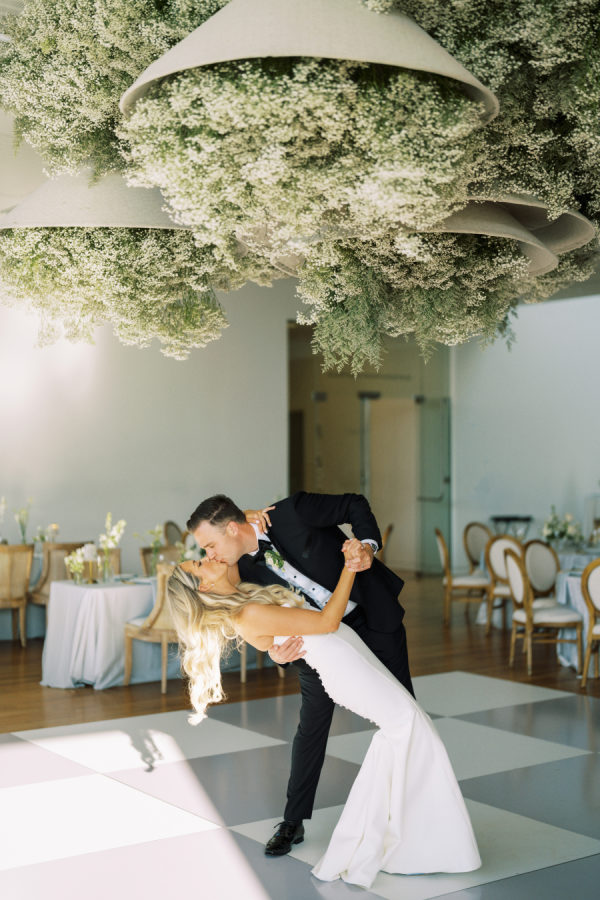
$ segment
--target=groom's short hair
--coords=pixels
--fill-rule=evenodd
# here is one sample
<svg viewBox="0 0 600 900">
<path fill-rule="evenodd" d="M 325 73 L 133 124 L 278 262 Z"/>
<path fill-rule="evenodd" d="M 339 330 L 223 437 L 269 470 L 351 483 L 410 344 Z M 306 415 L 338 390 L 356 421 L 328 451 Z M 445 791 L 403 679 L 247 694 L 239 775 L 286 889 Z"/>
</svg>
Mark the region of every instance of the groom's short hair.
<svg viewBox="0 0 600 900">
<path fill-rule="evenodd" d="M 218 526 L 226 525 L 229 521 L 234 521 L 240 523 L 245 523 L 246 519 L 244 513 L 230 498 L 223 494 L 218 494 L 202 501 L 192 514 L 186 524 L 187 530 L 193 533 L 201 523 L 205 521 L 213 525 Z"/>
</svg>

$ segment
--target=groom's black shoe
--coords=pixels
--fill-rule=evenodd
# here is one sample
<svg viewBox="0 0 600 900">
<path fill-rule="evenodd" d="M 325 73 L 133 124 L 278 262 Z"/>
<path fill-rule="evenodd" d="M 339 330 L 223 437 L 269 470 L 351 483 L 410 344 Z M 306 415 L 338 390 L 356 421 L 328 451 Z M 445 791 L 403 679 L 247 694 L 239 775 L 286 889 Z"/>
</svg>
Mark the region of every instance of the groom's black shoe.
<svg viewBox="0 0 600 900">
<path fill-rule="evenodd" d="M 304 828 L 302 822 L 298 823 L 294 823 L 283 821 L 277 826 L 277 830 L 273 836 L 267 843 L 265 849 L 265 855 L 276 856 L 284 855 L 290 852 L 293 844 L 301 843 L 304 839 Z"/>
</svg>

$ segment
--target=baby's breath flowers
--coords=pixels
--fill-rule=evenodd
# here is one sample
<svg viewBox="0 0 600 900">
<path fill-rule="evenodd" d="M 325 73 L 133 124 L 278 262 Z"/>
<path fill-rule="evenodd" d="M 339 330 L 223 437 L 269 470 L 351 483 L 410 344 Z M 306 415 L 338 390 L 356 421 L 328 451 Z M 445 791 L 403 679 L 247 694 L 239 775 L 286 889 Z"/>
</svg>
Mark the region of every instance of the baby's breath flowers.
<svg viewBox="0 0 600 900">
<path fill-rule="evenodd" d="M 82 165 L 92 163 L 98 174 L 120 169 L 122 162 L 115 130 L 119 115 L 118 102 L 121 95 L 147 66 L 223 6 L 229 0 L 25 0 L 23 11 L 18 15 L 6 15 L 0 19 L 0 30 L 9 40 L 0 44 L 0 105 L 16 116 L 16 132 L 41 154 L 52 173 L 76 173 Z"/>
<path fill-rule="evenodd" d="M 30 228 L 0 230 L 0 283 L 11 297 L 24 302 L 41 315 L 40 343 L 49 343 L 59 336 L 61 327 L 69 340 L 91 340 L 93 328 L 108 322 L 122 343 L 146 348 L 156 338 L 164 355 L 183 360 L 194 347 L 200 347 L 219 337 L 228 323 L 206 279 L 206 252 L 196 247 L 189 231 L 179 229 L 75 228 Z"/>
</svg>

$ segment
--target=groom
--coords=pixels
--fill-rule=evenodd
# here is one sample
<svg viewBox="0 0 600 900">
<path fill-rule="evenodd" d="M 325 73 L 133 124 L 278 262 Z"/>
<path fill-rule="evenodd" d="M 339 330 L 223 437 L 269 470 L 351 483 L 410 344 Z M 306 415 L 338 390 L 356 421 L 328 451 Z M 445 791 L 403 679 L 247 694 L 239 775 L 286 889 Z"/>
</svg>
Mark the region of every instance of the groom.
<svg viewBox="0 0 600 900">
<path fill-rule="evenodd" d="M 277 583 L 301 591 L 311 605 L 322 608 L 336 586 L 343 563 L 342 547 L 352 550 L 346 566 L 358 572 L 343 621 L 354 630 L 397 679 L 414 695 L 410 676 L 403 618 L 404 611 L 397 598 L 404 582 L 373 557 L 381 544 L 380 532 L 366 498 L 357 494 L 330 495 L 299 492 L 274 504 L 269 514 L 270 524 L 263 533 L 258 526 L 247 522 L 245 515 L 228 496 L 218 495 L 204 500 L 191 515 L 187 527 L 209 558 L 233 565 L 238 562 L 241 580 L 266 585 Z M 298 667 L 302 697 L 300 721 L 292 749 L 292 763 L 283 821 L 265 847 L 266 855 L 279 856 L 288 853 L 293 845 L 304 840 L 303 818 L 311 818 L 316 790 L 324 759 L 334 703 L 326 693 L 317 674 L 303 659 L 301 638 L 291 637 L 281 645 L 273 645 L 269 652 L 275 662 L 281 664 L 292 662 Z M 354 537 L 349 541 L 338 526 L 347 523 L 351 525 Z"/>
</svg>

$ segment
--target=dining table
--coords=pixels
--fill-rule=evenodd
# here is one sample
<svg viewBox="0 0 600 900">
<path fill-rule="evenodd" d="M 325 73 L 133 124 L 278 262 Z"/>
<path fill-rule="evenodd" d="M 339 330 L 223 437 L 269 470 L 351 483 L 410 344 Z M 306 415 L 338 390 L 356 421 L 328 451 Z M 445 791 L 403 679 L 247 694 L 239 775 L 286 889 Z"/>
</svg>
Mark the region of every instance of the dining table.
<svg viewBox="0 0 600 900">
<path fill-rule="evenodd" d="M 570 607 L 579 612 L 583 618 L 582 641 L 582 653 L 585 653 L 586 644 L 589 625 L 589 611 L 583 595 L 581 582 L 584 568 L 591 561 L 600 557 L 600 547 L 585 552 L 575 553 L 570 556 L 559 554 L 561 562 L 561 570 L 558 574 L 555 589 L 556 602 Z M 567 667 L 571 667 L 577 670 L 579 664 L 577 644 L 557 643 L 557 655 L 561 664 Z M 559 637 L 573 640 L 576 636 L 576 629 L 562 629 L 559 633 Z M 594 659 L 591 659 L 588 669 L 588 677 L 593 677 L 592 667 Z M 583 669 L 583 658 L 580 665 Z"/>
<path fill-rule="evenodd" d="M 153 606 L 156 594 L 156 578 L 138 578 L 130 581 L 113 581 L 95 584 L 77 584 L 72 581 L 54 581 L 51 586 L 48 608 L 48 621 L 42 659 L 42 686 L 58 688 L 74 688 L 90 685 L 99 690 L 123 684 L 125 655 L 124 626 L 129 620 L 148 615 Z M 134 640 L 131 683 L 161 681 L 161 645 Z M 170 648 L 167 677 L 174 678 L 180 676 L 180 665 L 176 644 Z"/>
</svg>

